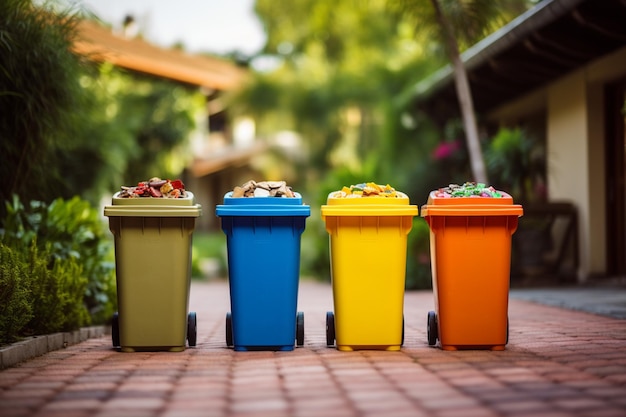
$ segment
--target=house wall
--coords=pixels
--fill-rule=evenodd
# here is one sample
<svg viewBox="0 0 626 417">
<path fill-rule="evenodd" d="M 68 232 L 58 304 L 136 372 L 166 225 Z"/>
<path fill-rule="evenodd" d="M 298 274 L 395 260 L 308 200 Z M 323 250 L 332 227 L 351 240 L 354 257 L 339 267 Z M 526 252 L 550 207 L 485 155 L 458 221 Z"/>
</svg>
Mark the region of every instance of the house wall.
<svg viewBox="0 0 626 417">
<path fill-rule="evenodd" d="M 548 197 L 550 201 L 572 201 L 579 211 L 579 281 L 583 282 L 597 275 L 604 275 L 606 271 L 606 245 L 607 237 L 606 212 L 605 141 L 604 87 L 608 83 L 626 75 L 626 47 L 557 80 L 544 88 L 536 90 L 491 112 L 488 119 L 504 125 L 514 125 L 528 115 L 542 109 L 547 113 L 547 129 L 546 133 L 547 149 Z"/>
<path fill-rule="evenodd" d="M 550 85 L 547 90 L 547 154 L 548 194 L 549 200 L 563 200 L 572 201 L 578 209 L 578 223 L 580 252 L 579 257 L 580 263 L 579 280 L 586 280 L 593 267 L 602 270 L 602 266 L 597 258 L 597 249 L 598 243 L 591 245 L 591 220 L 590 179 L 593 169 L 589 163 L 588 156 L 589 152 L 588 133 L 587 95 L 584 72 L 577 72 Z"/>
</svg>

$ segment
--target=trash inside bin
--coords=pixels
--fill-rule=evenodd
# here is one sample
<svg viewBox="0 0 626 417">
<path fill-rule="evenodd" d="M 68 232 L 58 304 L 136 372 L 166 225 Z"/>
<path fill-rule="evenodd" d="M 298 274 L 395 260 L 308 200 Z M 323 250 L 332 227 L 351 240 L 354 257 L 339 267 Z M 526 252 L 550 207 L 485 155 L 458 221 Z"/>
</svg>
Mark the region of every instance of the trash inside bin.
<svg viewBox="0 0 626 417">
<path fill-rule="evenodd" d="M 187 341 L 190 346 L 196 346 L 196 314 L 188 311 L 191 272 L 192 236 L 196 218 L 201 215 L 201 206 L 194 203 L 194 194 L 183 190 L 181 195 L 169 198 L 128 196 L 126 187 L 112 197 L 112 205 L 104 207 L 104 215 L 109 217 L 109 227 L 114 236 L 118 311 L 113 318 L 112 333 L 113 345 L 126 352 L 141 351 L 183 351 Z"/>
<path fill-rule="evenodd" d="M 510 194 L 479 184 L 468 183 L 461 186 L 431 191 L 426 205 L 422 206 L 421 213 L 430 227 L 430 240 L 433 289 L 436 310 L 428 313 L 427 322 L 428 344 L 435 345 L 438 340 L 443 350 L 476 349 L 503 350 L 508 342 L 508 302 L 511 254 L 511 238 L 517 227 L 519 218 L 523 213 L 522 205 L 515 205 Z"/>
<path fill-rule="evenodd" d="M 305 228 L 305 220 L 310 214 L 310 207 L 303 204 L 301 195 L 295 192 L 291 197 L 257 193 L 265 196 L 255 196 L 253 191 L 250 197 L 233 197 L 232 191 L 224 195 L 224 204 L 216 206 L 216 215 L 221 218 L 222 229 L 227 237 L 228 273 L 231 304 L 231 311 L 226 314 L 226 344 L 238 351 L 267 350 L 280 351 L 290 351 L 304 343 L 304 314 L 297 311 L 297 304 L 300 268 L 301 235 Z"/>
<path fill-rule="evenodd" d="M 330 241 L 331 274 L 334 308 L 334 312 L 328 312 L 326 318 L 326 336 L 329 347 L 335 344 L 339 350 L 346 351 L 362 349 L 399 350 L 403 344 L 404 334 L 404 320 L 403 313 L 406 270 L 407 237 L 412 227 L 413 219 L 418 213 L 417 206 L 409 204 L 409 196 L 388 186 L 369 183 L 344 188 L 329 194 L 326 205 L 320 207 Z"/>
</svg>

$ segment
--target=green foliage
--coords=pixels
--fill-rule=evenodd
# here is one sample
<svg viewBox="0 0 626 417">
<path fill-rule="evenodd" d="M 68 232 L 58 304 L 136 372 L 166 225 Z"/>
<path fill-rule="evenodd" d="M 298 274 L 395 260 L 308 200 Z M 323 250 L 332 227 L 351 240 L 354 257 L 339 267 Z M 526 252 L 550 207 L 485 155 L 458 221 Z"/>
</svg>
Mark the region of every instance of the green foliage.
<svg viewBox="0 0 626 417">
<path fill-rule="evenodd" d="M 58 156 L 60 175 L 65 178 L 66 198 L 79 194 L 96 205 L 102 196 L 117 190 L 121 184 L 129 185 L 156 175 L 166 178 L 178 178 L 191 159 L 191 153 L 187 146 L 189 136 L 195 127 L 195 121 L 203 108 L 204 99 L 201 93 L 191 88 L 171 82 L 128 73 L 105 63 L 96 69 L 82 74 L 80 78 L 81 85 L 89 97 L 88 105 L 83 108 L 82 139 L 68 151 L 60 151 Z"/>
<path fill-rule="evenodd" d="M 26 327 L 27 332 L 34 335 L 49 334 L 54 332 L 75 330 L 90 323 L 89 316 L 84 303 L 84 297 L 87 281 L 76 258 L 55 258 L 53 245 L 49 244 L 40 252 L 35 241 L 33 242 L 28 259 L 30 282 L 33 300 L 33 317 Z"/>
<path fill-rule="evenodd" d="M 200 92 L 180 84 L 128 73 L 115 69 L 109 64 L 98 65 L 73 52 L 72 45 L 78 35 L 77 24 L 83 16 L 70 10 L 59 11 L 49 1 L 37 6 L 30 0 L 7 0 L 0 2 L 0 116 L 0 201 L 7 201 L 15 193 L 24 201 L 35 200 L 49 202 L 58 197 L 68 198 L 79 195 L 97 205 L 103 195 L 118 189 L 121 184 L 130 184 L 155 175 L 174 178 L 181 174 L 191 155 L 185 144 L 195 125 L 197 112 L 202 111 L 204 100 Z M 4 214 L 4 206 L 0 204 L 0 219 Z"/>
<path fill-rule="evenodd" d="M 266 0 L 260 0 L 255 3 L 256 11 L 266 28 L 268 37 L 265 53 L 274 55 L 280 63 L 276 69 L 259 74 L 248 87 L 232 98 L 230 109 L 257 116 L 259 135 L 273 134 L 277 130 L 292 130 L 299 133 L 304 143 L 306 161 L 292 161 L 299 164 L 293 171 L 285 170 L 286 176 L 295 171 L 297 177 L 284 178 L 305 194 L 317 195 L 320 182 L 333 182 L 334 170 L 343 168 L 356 172 L 368 172 L 371 178 L 375 177 L 395 185 L 398 180 L 394 176 L 401 166 L 413 167 L 417 151 L 404 152 L 403 145 L 387 134 L 385 117 L 387 109 L 395 120 L 401 114 L 391 107 L 392 98 L 420 76 L 425 76 L 443 61 L 423 60 L 429 41 L 417 37 L 406 19 L 388 13 L 385 0 L 360 1 L 352 0 L 326 0 L 283 3 Z M 417 145 L 422 138 L 412 136 L 410 141 Z M 401 158 L 407 165 L 399 164 Z M 334 181 L 335 188 L 341 185 Z"/>
<path fill-rule="evenodd" d="M 89 315 L 84 303 L 84 297 L 87 281 L 76 258 L 55 258 L 51 244 L 45 245 L 43 251 L 39 249 L 35 239 L 29 247 L 12 248 L 4 243 L 0 243 L 0 344 L 14 342 L 22 336 L 48 334 L 61 331 L 75 330 L 91 322 Z"/>
<path fill-rule="evenodd" d="M 521 128 L 510 128 L 502 127 L 485 149 L 485 158 L 492 184 L 498 188 L 506 191 L 510 194 L 520 203 L 527 203 L 540 196 L 535 191 L 535 186 L 545 184 L 545 147 Z"/>
<path fill-rule="evenodd" d="M 251 113 L 274 124 L 260 125 L 259 133 L 274 132 L 276 128 L 296 130 L 303 139 L 308 155 L 307 161 L 297 169 L 301 183 L 294 183 L 310 200 L 323 205 L 329 192 L 351 184 L 366 181 L 388 183 L 409 195 L 413 204 L 423 204 L 431 190 L 455 181 L 465 182 L 469 166 L 464 144 L 452 155 L 442 160 L 433 156 L 441 141 L 454 143 L 463 132 L 452 122 L 446 132 L 439 131 L 433 123 L 398 100 L 398 96 L 417 80 L 426 77 L 445 63 L 431 1 L 424 0 L 371 0 L 366 2 L 354 0 L 306 0 L 302 2 L 277 2 L 270 0 L 258 0 L 254 8 L 267 29 L 268 41 L 264 52 L 277 57 L 280 64 L 275 70 L 257 75 L 253 83 L 234 100 L 232 108 Z M 526 2 L 517 0 L 492 2 L 478 0 L 463 2 L 441 0 L 453 24 L 468 33 L 460 35 L 465 47 L 519 13 L 516 5 Z M 328 236 L 318 213 L 314 212 L 307 221 L 307 227 L 302 237 L 302 271 L 327 280 L 329 274 Z M 417 218 L 416 225 L 409 236 L 407 287 L 429 286 L 430 264 L 424 260 L 424 242 L 428 242 L 427 226 Z"/>
<path fill-rule="evenodd" d="M 82 108 L 84 95 L 78 80 L 84 63 L 71 49 L 76 30 L 77 17 L 69 12 L 53 13 L 45 7 L 37 7 L 29 0 L 2 0 L 0 4 L 0 110 L 0 152 L 2 159 L 0 166 L 0 201 L 8 200 L 12 194 L 18 193 L 27 200 L 35 198 L 46 200 L 58 195 L 63 189 L 63 181 L 54 168 L 57 151 L 67 149 L 73 141 L 79 121 L 78 109 Z"/>
<path fill-rule="evenodd" d="M 451 0 L 437 0 L 442 11 L 448 20 L 459 45 L 462 50 L 466 49 L 524 12 L 532 5 L 535 1 L 523 0 L 469 0 L 465 1 Z M 432 0 L 388 0 L 390 10 L 405 17 L 413 22 L 413 26 L 416 32 L 431 39 L 433 50 L 439 53 L 443 50 L 441 41 L 442 37 L 441 28 L 435 16 Z"/>
<path fill-rule="evenodd" d="M 420 217 L 416 217 L 413 221 L 413 226 L 408 236 L 406 288 L 409 289 L 428 289 L 432 288 L 432 277 L 430 253 L 430 230 L 428 225 L 424 219 Z"/>
<path fill-rule="evenodd" d="M 116 307 L 116 293 L 112 243 L 96 210 L 86 201 L 76 197 L 69 200 L 57 199 L 49 204 L 33 200 L 26 209 L 15 195 L 13 201 L 7 205 L 7 214 L 1 236 L 3 242 L 21 252 L 29 252 L 34 242 L 37 246 L 37 251 L 49 258 L 43 265 L 53 270 L 56 260 L 69 262 L 58 265 L 60 276 L 56 279 L 61 280 L 66 271 L 77 273 L 86 280 L 86 286 L 82 292 L 82 299 L 94 323 L 103 323 L 112 315 Z M 75 284 L 68 281 L 66 289 L 75 288 Z M 76 263 L 77 267 L 72 266 L 72 262 Z"/>
<path fill-rule="evenodd" d="M 17 340 L 21 331 L 33 317 L 33 305 L 27 264 L 21 258 L 21 256 L 12 249 L 4 244 L 0 243 L 0 345 L 6 343 L 11 343 Z"/>
<path fill-rule="evenodd" d="M 227 266 L 226 239 L 225 235 L 219 231 L 209 233 L 198 231 L 193 233 L 192 246 L 192 277 L 197 278 L 205 277 L 202 268 L 202 263 L 208 261 L 217 262 L 217 267 L 215 272 L 222 277 L 226 276 Z"/>
</svg>

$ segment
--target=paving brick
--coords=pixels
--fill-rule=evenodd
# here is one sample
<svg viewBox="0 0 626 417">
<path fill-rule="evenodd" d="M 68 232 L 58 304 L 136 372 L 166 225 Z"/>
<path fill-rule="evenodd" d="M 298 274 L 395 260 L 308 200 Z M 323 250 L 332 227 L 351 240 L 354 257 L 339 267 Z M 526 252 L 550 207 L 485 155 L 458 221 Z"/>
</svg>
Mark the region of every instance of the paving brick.
<svg viewBox="0 0 626 417">
<path fill-rule="evenodd" d="M 298 310 L 306 312 L 306 345 L 291 352 L 235 352 L 224 345 L 224 317 L 229 308 L 227 282 L 213 281 L 209 283 L 192 283 L 190 309 L 198 313 L 198 346 L 178 353 L 164 352 L 120 353 L 111 348 L 110 337 L 98 337 L 49 353 L 0 371 L 0 417 L 249 417 L 423 417 L 532 417 L 609 417 L 626 415 L 626 328 L 624 321 L 516 300 L 510 302 L 511 341 L 504 352 L 477 350 L 448 352 L 426 345 L 425 312 L 434 307 L 432 293 L 425 291 L 406 292 L 405 301 L 405 344 L 400 352 L 370 351 L 341 352 L 325 345 L 325 312 L 332 310 L 332 289 L 326 284 L 301 282 Z"/>
</svg>

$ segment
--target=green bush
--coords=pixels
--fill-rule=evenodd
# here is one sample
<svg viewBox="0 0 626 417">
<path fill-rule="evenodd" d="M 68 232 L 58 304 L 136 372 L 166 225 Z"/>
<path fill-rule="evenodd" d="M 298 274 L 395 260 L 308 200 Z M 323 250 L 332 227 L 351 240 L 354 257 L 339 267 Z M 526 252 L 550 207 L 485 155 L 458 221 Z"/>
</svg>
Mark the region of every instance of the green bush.
<svg viewBox="0 0 626 417">
<path fill-rule="evenodd" d="M 35 241 L 33 243 L 27 259 L 28 269 L 33 305 L 33 316 L 24 329 L 24 333 L 36 335 L 75 330 L 90 323 L 90 319 L 84 301 L 84 297 L 87 281 L 82 272 L 82 268 L 78 263 L 76 258 L 54 258 L 51 244 L 46 245 L 44 251 L 40 252 Z"/>
<path fill-rule="evenodd" d="M 19 332 L 23 329 L 33 316 L 33 308 L 32 297 L 30 289 L 30 282 L 26 264 L 21 258 L 19 254 L 4 244 L 0 243 L 0 344 L 13 342 L 17 340 Z"/>
<path fill-rule="evenodd" d="M 79 83 L 79 76 L 83 69 L 84 61 L 73 52 L 72 47 L 76 33 L 77 16 L 67 12 L 53 13 L 49 2 L 34 2 L 30 0 L 2 0 L 0 4 L 0 109 L 0 153 L 3 157 L 0 167 L 0 201 L 9 199 L 12 194 L 19 193 L 23 198 L 47 200 L 59 195 L 64 183 L 57 173 L 57 152 L 68 149 L 78 136 L 74 133 L 80 124 L 80 110 L 83 104 L 84 92 Z M 0 214 L 5 209 L 0 206 Z"/>
<path fill-rule="evenodd" d="M 32 256 L 34 243 L 38 255 L 43 257 L 44 266 L 58 275 L 57 280 L 66 280 L 61 286 L 66 291 L 82 291 L 82 301 L 87 309 L 92 323 L 99 324 L 106 322 L 116 310 L 117 301 L 115 280 L 113 246 L 98 212 L 85 201 L 75 196 L 70 200 L 56 199 L 50 205 L 37 201 L 31 201 L 26 208 L 15 195 L 13 200 L 6 204 L 7 215 L 0 231 L 0 240 L 18 252 Z M 71 282 L 70 272 L 77 277 L 85 280 L 84 288 L 79 282 Z M 32 270 L 31 273 L 45 278 L 43 271 Z M 79 318 L 74 318 L 75 322 L 84 322 Z M 72 312 L 83 314 L 76 310 Z"/>
</svg>

